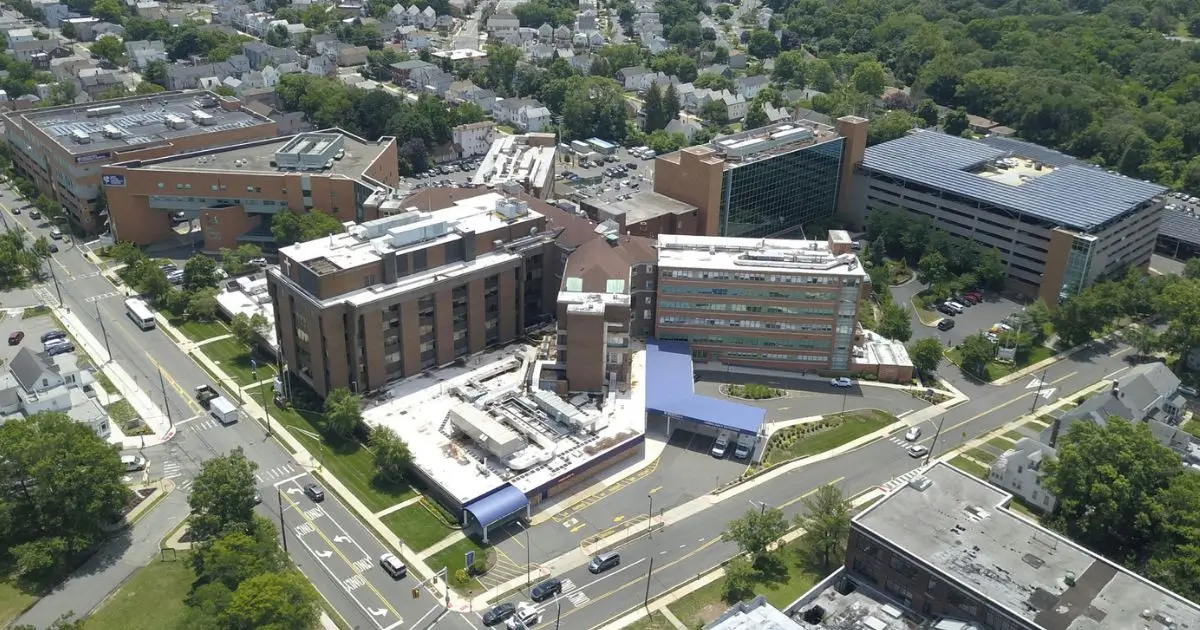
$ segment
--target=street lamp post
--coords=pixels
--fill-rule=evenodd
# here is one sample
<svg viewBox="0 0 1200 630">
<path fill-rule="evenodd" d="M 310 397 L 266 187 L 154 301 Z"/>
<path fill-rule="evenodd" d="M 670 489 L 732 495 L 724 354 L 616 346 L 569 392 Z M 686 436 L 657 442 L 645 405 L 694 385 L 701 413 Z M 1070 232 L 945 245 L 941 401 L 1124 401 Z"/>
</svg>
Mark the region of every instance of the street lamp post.
<svg viewBox="0 0 1200 630">
<path fill-rule="evenodd" d="M 107 353 L 111 362 L 112 356 L 109 339 L 103 320 L 98 307 L 98 301 L 93 303 L 96 309 L 96 316 L 102 330 Z"/>
<path fill-rule="evenodd" d="M 1036 393 L 1031 406 L 1030 413 L 1033 414 L 1036 410 L 1038 401 L 1040 398 L 1042 392 L 1042 388 L 1045 383 L 1045 379 L 1048 372 L 1048 368 L 1046 368 L 1039 379 Z"/>
<path fill-rule="evenodd" d="M 282 494 L 281 490 L 277 486 L 277 497 L 279 508 L 280 528 L 283 546 L 286 555 L 288 551 L 288 547 L 285 523 L 283 514 L 284 512 Z"/>
<path fill-rule="evenodd" d="M 648 535 L 651 540 L 653 537 L 653 530 L 652 526 L 653 514 L 653 494 L 648 494 L 647 496 L 649 501 L 648 518 Z"/>
<path fill-rule="evenodd" d="M 526 538 L 527 564 L 527 587 L 531 586 L 531 549 L 529 527 L 524 527 Z"/>
<path fill-rule="evenodd" d="M 756 501 L 751 499 L 747 501 L 753 506 L 760 508 L 760 515 L 765 515 L 765 512 L 768 506 L 765 501 Z"/>
</svg>

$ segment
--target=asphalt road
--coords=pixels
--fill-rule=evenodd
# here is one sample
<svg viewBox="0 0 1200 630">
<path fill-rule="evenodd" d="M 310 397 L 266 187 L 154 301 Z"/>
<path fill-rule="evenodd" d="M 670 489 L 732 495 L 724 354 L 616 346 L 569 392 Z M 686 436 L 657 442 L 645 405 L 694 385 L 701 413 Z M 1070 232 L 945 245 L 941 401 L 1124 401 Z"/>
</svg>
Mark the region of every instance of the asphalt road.
<svg viewBox="0 0 1200 630">
<path fill-rule="evenodd" d="M 592 575 L 582 566 L 559 575 L 567 586 L 559 602 L 547 602 L 540 628 L 553 628 L 560 603 L 562 628 L 594 628 L 643 604 L 651 558 L 654 564 L 648 591 L 651 598 L 708 571 L 735 552 L 733 546 L 718 541 L 726 522 L 763 503 L 781 508 L 790 519 L 802 511 L 802 498 L 822 484 L 839 483 L 848 497 L 887 483 L 915 469 L 922 462 L 907 455 L 902 426 L 890 439 L 878 440 L 839 457 L 798 468 L 767 483 L 752 488 L 684 520 L 630 541 L 619 548 L 623 565 L 597 577 Z M 1026 377 L 1002 387 L 980 385 L 977 397 L 940 418 L 922 424 L 922 436 L 917 442 L 932 448 L 935 457 L 962 443 L 993 430 L 1030 411 L 1036 398 L 1043 405 L 1129 368 L 1130 348 L 1111 342 L 1079 352 L 1045 370 L 1044 375 Z M 544 531 L 564 528 L 562 524 L 552 520 L 532 529 L 530 539 L 540 540 Z M 934 444 L 938 421 L 942 421 L 942 432 Z M 518 593 L 508 601 L 519 601 L 526 596 Z"/>
<path fill-rule="evenodd" d="M 259 488 L 265 497 L 273 497 L 276 484 L 288 477 L 307 473 L 274 439 L 268 438 L 256 422 L 243 422 L 226 427 L 210 421 L 189 394 L 195 385 L 213 380 L 160 330 L 142 331 L 126 317 L 122 295 L 85 256 L 77 244 L 63 242 L 52 261 L 60 289 L 51 282 L 36 294 L 43 300 L 56 302 L 59 289 L 65 306 L 72 309 L 97 339 L 107 339 L 111 354 L 164 411 L 168 410 L 179 431 L 169 444 L 145 449 L 152 478 L 169 477 L 178 485 L 178 497 L 184 498 L 203 461 L 241 447 L 259 467 Z M 334 496 L 328 495 L 317 516 L 284 502 L 284 522 L 289 525 L 289 551 L 295 562 L 352 628 L 376 628 L 421 627 L 411 625 L 425 618 L 432 605 L 429 595 L 413 601 L 408 579 L 400 588 L 376 565 L 385 548 Z M 104 571 L 86 567 L 20 618 L 19 623 L 45 628 L 65 610 L 82 613 L 95 607 L 147 560 L 144 549 L 117 541 L 103 552 Z M 138 529 L 140 535 L 157 549 L 157 541 L 189 511 L 185 500 L 173 500 L 156 507 L 147 523 L 162 525 L 153 531 Z M 48 235 L 49 226 L 29 218 L 27 211 L 14 217 L 8 207 L 16 194 L 4 188 L 0 202 L 6 222 L 16 222 L 36 236 Z M 322 557 L 329 549 L 319 546 L 324 537 L 350 537 L 354 553 L 344 552 Z M 438 628 L 469 627 L 456 612 L 439 621 Z M 266 500 L 259 512 L 278 521 L 279 505 Z M 307 530 L 305 516 L 316 524 L 298 539 L 296 527 Z M 141 551 L 126 558 L 122 550 Z"/>
</svg>

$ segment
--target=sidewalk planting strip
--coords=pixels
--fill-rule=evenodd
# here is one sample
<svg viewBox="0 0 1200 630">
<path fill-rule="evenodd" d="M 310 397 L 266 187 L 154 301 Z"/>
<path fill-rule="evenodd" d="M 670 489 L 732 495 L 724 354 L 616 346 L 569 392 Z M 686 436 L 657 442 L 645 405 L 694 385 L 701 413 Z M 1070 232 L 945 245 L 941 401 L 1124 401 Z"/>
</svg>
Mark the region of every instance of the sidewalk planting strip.
<svg viewBox="0 0 1200 630">
<path fill-rule="evenodd" d="M 841 413 L 824 416 L 823 422 L 841 421 L 840 425 L 805 434 L 803 430 L 817 423 L 794 425 L 778 431 L 771 436 L 771 441 L 768 445 L 764 465 L 768 467 L 789 460 L 821 453 L 837 447 L 879 430 L 895 422 L 895 416 L 876 410 Z"/>
<path fill-rule="evenodd" d="M 986 465 L 990 465 L 996 458 L 996 456 L 989 453 L 978 448 L 972 448 L 964 454 L 976 460 L 981 464 Z"/>
<path fill-rule="evenodd" d="M 963 455 L 958 455 L 949 461 L 950 464 L 974 476 L 981 478 L 986 478 L 988 474 L 988 470 L 980 464 L 970 459 Z"/>
</svg>

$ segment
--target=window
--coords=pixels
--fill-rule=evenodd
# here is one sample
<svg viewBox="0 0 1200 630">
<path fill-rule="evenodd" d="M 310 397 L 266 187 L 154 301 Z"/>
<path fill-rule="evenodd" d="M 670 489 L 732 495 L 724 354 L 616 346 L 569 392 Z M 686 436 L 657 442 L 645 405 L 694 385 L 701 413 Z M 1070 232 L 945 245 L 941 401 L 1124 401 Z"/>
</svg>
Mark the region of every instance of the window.
<svg viewBox="0 0 1200 630">
<path fill-rule="evenodd" d="M 649 295 L 644 298 L 644 304 L 649 305 L 652 303 L 652 299 Z"/>
<path fill-rule="evenodd" d="M 161 189 L 165 188 L 165 186 L 164 182 L 157 182 L 157 188 Z"/>
<path fill-rule="evenodd" d="M 927 592 L 932 592 L 936 589 L 939 584 L 937 580 L 931 578 L 928 583 L 927 588 Z"/>
<path fill-rule="evenodd" d="M 979 605 L 976 601 L 956 591 L 952 591 L 949 596 L 949 602 L 954 606 L 958 608 L 965 613 L 973 617 L 978 614 Z"/>
<path fill-rule="evenodd" d="M 212 184 L 209 188 L 213 191 L 217 191 L 218 189 L 218 185 L 216 184 Z"/>
<path fill-rule="evenodd" d="M 643 311 L 643 319 L 651 319 L 652 315 L 651 316 L 651 311 L 647 309 Z"/>
</svg>

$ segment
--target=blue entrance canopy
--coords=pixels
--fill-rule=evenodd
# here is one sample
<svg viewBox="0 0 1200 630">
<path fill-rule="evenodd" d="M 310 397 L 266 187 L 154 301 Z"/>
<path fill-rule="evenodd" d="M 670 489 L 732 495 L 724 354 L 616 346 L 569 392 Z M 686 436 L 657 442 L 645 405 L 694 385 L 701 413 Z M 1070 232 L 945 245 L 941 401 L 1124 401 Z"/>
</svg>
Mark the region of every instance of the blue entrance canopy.
<svg viewBox="0 0 1200 630">
<path fill-rule="evenodd" d="M 647 342 L 646 371 L 646 404 L 649 411 L 676 416 L 702 424 L 749 434 L 758 434 L 765 419 L 767 411 L 756 407 L 701 395 L 694 392 L 693 366 L 689 344 L 685 342 L 665 341 L 650 338 Z"/>
<path fill-rule="evenodd" d="M 484 530 L 494 524 L 529 506 L 529 500 L 521 490 L 510 484 L 506 485 L 493 493 L 466 505 L 464 509 L 472 515 Z"/>
</svg>

